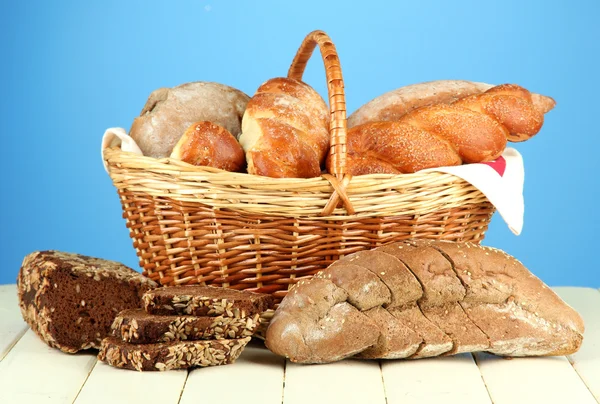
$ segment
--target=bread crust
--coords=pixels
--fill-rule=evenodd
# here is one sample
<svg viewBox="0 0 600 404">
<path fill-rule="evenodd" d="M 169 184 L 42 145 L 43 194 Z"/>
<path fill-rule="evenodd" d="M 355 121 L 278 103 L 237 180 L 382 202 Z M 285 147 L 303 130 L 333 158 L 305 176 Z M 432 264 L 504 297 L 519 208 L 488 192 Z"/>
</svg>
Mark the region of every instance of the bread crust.
<svg viewBox="0 0 600 404">
<path fill-rule="evenodd" d="M 353 175 L 380 173 L 398 174 L 415 172 L 429 168 L 493 161 L 501 155 L 508 141 L 519 142 L 529 139 L 538 133 L 544 123 L 544 112 L 534 102 L 534 98 L 528 90 L 516 85 L 508 84 L 492 87 L 485 92 L 463 96 L 483 86 L 468 83 L 461 86 L 445 86 L 446 90 L 452 87 L 456 91 L 428 92 L 424 98 L 417 98 L 413 91 L 405 90 L 405 96 L 413 96 L 409 101 L 400 96 L 395 114 L 384 115 L 386 120 L 393 116 L 394 121 L 369 121 L 350 128 L 347 135 L 347 172 Z M 434 100 L 440 100 L 440 103 L 428 105 Z M 384 114 L 384 109 L 373 115 Z"/>
<path fill-rule="evenodd" d="M 188 128 L 176 144 L 170 157 L 198 166 L 207 166 L 233 172 L 240 172 L 244 170 L 246 164 L 244 151 L 233 135 L 226 129 L 216 124 L 206 121 L 201 121 L 193 124 Z"/>
<path fill-rule="evenodd" d="M 20 308 L 24 319 L 35 333 L 48 345 L 67 353 L 72 353 L 91 348 L 99 348 L 102 339 L 110 334 L 110 327 L 117 313 L 124 309 L 140 307 L 143 293 L 158 286 L 155 282 L 143 276 L 134 270 L 116 262 L 75 254 L 53 251 L 33 252 L 25 257 L 17 279 L 17 288 Z"/>
<path fill-rule="evenodd" d="M 266 334 L 266 344 L 269 349 L 296 362 L 309 363 L 324 363 L 357 355 L 364 358 L 418 358 L 467 352 L 485 351 L 504 356 L 530 356 L 565 355 L 578 351 L 583 339 L 584 325 L 580 316 L 518 261 L 502 251 L 474 244 L 439 241 L 409 241 L 396 243 L 346 256 L 319 273 L 312 280 L 300 282 L 284 299 L 276 311 Z M 343 305 L 348 315 L 330 316 L 330 310 Z M 328 334 L 319 330 L 326 318 Z M 378 332 L 366 334 L 364 330 L 373 328 Z M 340 344 L 339 340 L 347 340 L 353 343 Z M 389 289 L 389 293 L 382 292 L 384 286 Z M 371 278 L 375 273 L 378 280 Z"/>
<path fill-rule="evenodd" d="M 327 105 L 316 91 L 302 81 L 286 78 L 274 78 L 262 84 L 248 103 L 242 122 L 242 134 L 239 141 L 245 151 L 248 168 L 248 173 L 278 178 L 312 178 L 320 175 L 329 146 L 329 115 Z"/>
<path fill-rule="evenodd" d="M 115 337 L 108 337 L 103 340 L 98 355 L 98 359 L 112 366 L 125 369 L 144 371 L 161 371 L 232 364 L 236 360 L 251 339 L 250 337 L 235 339 L 202 340 L 194 341 L 180 341 L 165 343 L 143 344 L 133 344 L 127 343 Z"/>
<path fill-rule="evenodd" d="M 168 157 L 176 144 L 186 130 L 194 123 L 200 121 L 208 121 L 223 127 L 238 138 L 241 131 L 241 120 L 249 98 L 246 94 L 230 86 L 211 82 L 190 82 L 171 88 L 161 88 L 152 92 L 140 114 L 133 122 L 129 134 L 136 142 L 145 156 L 160 158 Z"/>
<path fill-rule="evenodd" d="M 408 85 L 382 94 L 359 108 L 348 117 L 348 128 L 370 122 L 383 121 L 395 121 L 410 112 L 418 108 L 438 104 L 450 104 L 460 99 L 471 95 L 480 94 L 495 86 L 491 84 L 461 80 L 438 80 Z M 555 107 L 555 102 L 552 98 L 538 94 L 532 94 L 532 101 L 537 110 L 545 114 Z"/>
</svg>

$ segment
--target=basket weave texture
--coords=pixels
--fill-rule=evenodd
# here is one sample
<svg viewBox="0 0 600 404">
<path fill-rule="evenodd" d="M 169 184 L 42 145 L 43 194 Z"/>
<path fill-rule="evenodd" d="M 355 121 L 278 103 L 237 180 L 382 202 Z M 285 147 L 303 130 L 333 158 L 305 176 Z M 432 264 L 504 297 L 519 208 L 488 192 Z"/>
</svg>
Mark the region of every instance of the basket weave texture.
<svg viewBox="0 0 600 404">
<path fill-rule="evenodd" d="M 479 242 L 483 237 L 495 209 L 482 193 L 464 180 L 449 174 L 432 172 L 396 175 L 380 174 L 353 177 L 345 173 L 346 139 L 346 114 L 344 86 L 337 52 L 329 37 L 320 30 L 306 36 L 290 68 L 287 76 L 299 80 L 314 49 L 318 44 L 325 65 L 331 114 L 330 139 L 333 173 L 310 179 L 277 179 L 193 166 L 177 160 L 150 158 L 122 151 L 119 147 L 106 148 L 103 154 L 111 178 L 120 195 L 124 216 L 144 274 L 163 285 L 204 284 L 273 294 L 278 300 L 284 297 L 291 285 L 316 273 L 344 255 L 408 238 L 424 238 Z"/>
</svg>

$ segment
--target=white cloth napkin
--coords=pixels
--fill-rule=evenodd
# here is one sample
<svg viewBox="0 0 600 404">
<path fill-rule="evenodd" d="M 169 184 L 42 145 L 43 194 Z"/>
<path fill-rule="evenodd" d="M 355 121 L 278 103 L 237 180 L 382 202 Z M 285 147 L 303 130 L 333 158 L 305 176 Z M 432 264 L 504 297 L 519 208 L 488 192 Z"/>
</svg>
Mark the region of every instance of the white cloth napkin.
<svg viewBox="0 0 600 404">
<path fill-rule="evenodd" d="M 421 171 L 437 171 L 451 174 L 461 178 L 470 183 L 482 192 L 495 207 L 510 229 L 515 235 L 519 235 L 523 227 L 524 205 L 523 191 L 524 179 L 524 167 L 522 157 L 518 151 L 512 148 L 506 148 L 501 157 L 492 162 L 430 169 Z"/>
<path fill-rule="evenodd" d="M 523 189 L 524 179 L 524 169 L 522 157 L 518 151 L 512 148 L 506 148 L 502 156 L 493 162 L 429 169 L 421 172 L 434 171 L 448 173 L 461 178 L 470 183 L 482 192 L 496 208 L 512 232 L 517 235 L 521 233 L 523 225 L 524 207 Z M 105 131 L 102 141 L 102 151 L 106 148 L 120 145 L 122 150 L 142 155 L 143 154 L 133 139 L 129 137 L 123 128 L 110 128 Z M 108 172 L 106 164 L 103 159 L 105 168 Z"/>
<path fill-rule="evenodd" d="M 134 140 L 126 133 L 125 129 L 116 127 L 107 129 L 104 134 L 102 139 L 101 150 L 101 156 L 103 157 L 103 150 L 109 147 L 120 146 L 123 151 L 130 152 L 140 155 L 144 155 Z M 103 158 L 102 158 L 105 170 L 108 172 L 108 168 Z"/>
</svg>

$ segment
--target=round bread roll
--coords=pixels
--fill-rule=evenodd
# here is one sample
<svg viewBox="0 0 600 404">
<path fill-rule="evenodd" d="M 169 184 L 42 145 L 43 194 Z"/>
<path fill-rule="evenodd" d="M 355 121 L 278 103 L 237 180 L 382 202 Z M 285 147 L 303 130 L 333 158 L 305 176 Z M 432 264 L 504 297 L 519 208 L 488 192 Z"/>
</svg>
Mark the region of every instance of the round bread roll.
<svg viewBox="0 0 600 404">
<path fill-rule="evenodd" d="M 198 166 L 208 166 L 234 172 L 241 172 L 245 166 L 245 155 L 243 149 L 236 139 L 228 130 L 223 127 L 207 121 L 201 121 L 190 126 L 176 144 L 170 157 L 181 160 L 190 164 Z"/>
<path fill-rule="evenodd" d="M 135 118 L 130 131 L 130 135 L 137 143 L 144 155 L 157 158 L 162 158 L 170 155 L 175 145 L 187 128 L 196 122 L 203 121 L 211 122 L 223 127 L 233 135 L 238 137 L 241 131 L 241 120 L 249 98 L 246 94 L 229 86 L 210 82 L 193 82 L 184 84 L 171 88 L 161 88 L 152 92 L 139 117 Z"/>
</svg>

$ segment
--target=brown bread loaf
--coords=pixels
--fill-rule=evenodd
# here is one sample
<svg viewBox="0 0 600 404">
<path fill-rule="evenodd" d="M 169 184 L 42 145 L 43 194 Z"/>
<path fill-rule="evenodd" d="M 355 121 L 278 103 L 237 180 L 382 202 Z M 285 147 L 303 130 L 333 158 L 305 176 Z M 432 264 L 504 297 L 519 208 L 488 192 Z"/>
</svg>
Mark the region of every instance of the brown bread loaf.
<svg viewBox="0 0 600 404">
<path fill-rule="evenodd" d="M 144 308 L 149 314 L 171 315 L 216 316 L 243 318 L 251 317 L 274 307 L 274 298 L 269 295 L 218 287 L 204 286 L 172 286 L 159 288 L 148 292 L 143 297 Z"/>
<path fill-rule="evenodd" d="M 243 149 L 234 136 L 226 129 L 213 123 L 206 121 L 201 121 L 193 124 L 188 128 L 176 144 L 170 157 L 198 166 L 207 166 L 233 172 L 241 172 L 245 167 L 245 157 Z"/>
<path fill-rule="evenodd" d="M 324 101 L 316 91 L 302 81 L 286 78 L 274 78 L 261 85 L 248 103 L 242 122 L 242 134 L 239 139 L 246 153 L 248 173 L 271 177 L 298 178 L 309 178 L 319 176 L 329 147 L 329 110 Z"/>
<path fill-rule="evenodd" d="M 484 351 L 503 356 L 566 355 L 578 350 L 582 342 L 584 325 L 580 316 L 518 261 L 500 250 L 469 243 L 458 243 L 439 241 L 413 241 L 392 244 L 369 251 L 360 252 L 346 256 L 319 273 L 312 280 L 300 282 L 283 300 L 272 318 L 266 334 L 266 345 L 272 352 L 302 363 L 325 363 L 356 355 L 363 358 L 417 358 L 466 352 Z"/>
<path fill-rule="evenodd" d="M 23 317 L 35 333 L 50 346 L 71 353 L 90 348 L 99 348 L 102 339 L 111 334 L 111 325 L 119 312 L 125 309 L 141 307 L 141 300 L 143 293 L 157 287 L 156 283 L 120 263 L 81 255 L 54 251 L 33 252 L 25 258 L 17 279 L 19 303 Z"/>
<path fill-rule="evenodd" d="M 103 361 L 112 366 L 127 369 L 142 371 L 161 371 L 231 364 L 237 359 L 251 338 L 192 341 L 182 341 L 166 343 L 144 344 L 133 344 L 127 343 L 116 337 L 108 337 L 102 341 L 102 345 L 98 356 L 99 360 Z"/>
<path fill-rule="evenodd" d="M 516 85 L 502 85 L 491 88 L 483 93 L 460 99 L 449 105 L 441 104 L 421 107 L 405 114 L 396 121 L 372 122 L 352 127 L 347 133 L 347 172 L 353 175 L 359 175 L 377 173 L 410 173 L 429 168 L 491 161 L 500 156 L 506 146 L 507 140 L 514 141 L 526 140 L 538 133 L 542 126 L 544 118 L 544 112 L 536 108 L 529 91 Z M 331 171 L 329 160 L 327 169 Z"/>
<path fill-rule="evenodd" d="M 403 116 L 417 108 L 439 104 L 450 104 L 462 98 L 482 93 L 493 87 L 491 84 L 461 80 L 441 80 L 414 84 L 398 88 L 382 95 L 363 105 L 348 117 L 348 128 L 371 122 L 386 121 L 397 121 Z M 539 94 L 531 94 L 532 102 L 536 109 L 544 114 L 548 112 L 554 107 L 555 103 L 553 99 Z"/>
<path fill-rule="evenodd" d="M 129 134 L 136 142 L 145 156 L 159 158 L 168 157 L 176 144 L 186 130 L 194 123 L 200 121 L 208 121 L 223 127 L 234 136 L 239 136 L 241 129 L 241 120 L 249 98 L 246 94 L 229 86 L 217 83 L 207 82 L 190 82 L 171 88 L 161 88 L 152 92 L 140 114 L 133 122 Z"/>
<path fill-rule="evenodd" d="M 130 309 L 119 313 L 112 325 L 113 335 L 119 337 L 125 342 L 138 344 L 187 340 L 214 339 L 228 339 L 252 336 L 260 323 L 260 315 L 256 314 L 250 317 L 240 318 L 219 316 L 215 317 L 175 316 L 154 315 L 146 313 L 143 309 Z"/>
</svg>

